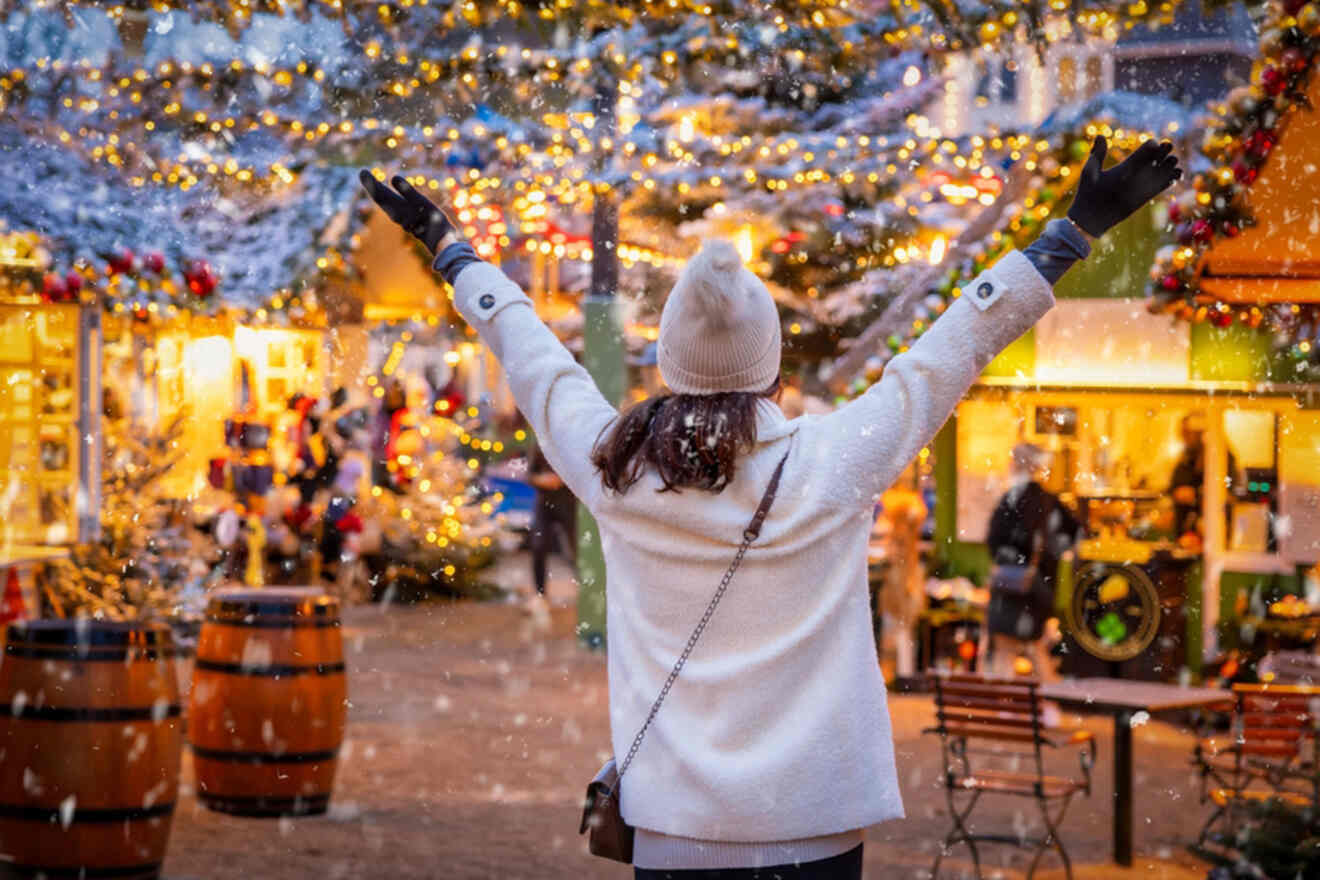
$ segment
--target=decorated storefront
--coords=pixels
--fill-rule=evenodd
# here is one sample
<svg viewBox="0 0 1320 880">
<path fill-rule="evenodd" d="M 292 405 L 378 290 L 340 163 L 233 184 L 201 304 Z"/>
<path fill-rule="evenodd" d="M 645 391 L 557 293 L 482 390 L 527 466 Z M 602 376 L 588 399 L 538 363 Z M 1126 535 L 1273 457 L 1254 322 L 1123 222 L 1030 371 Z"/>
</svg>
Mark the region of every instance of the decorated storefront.
<svg viewBox="0 0 1320 880">
<path fill-rule="evenodd" d="M 1320 445 L 1320 387 L 1275 381 L 1267 368 L 1270 362 L 1252 335 L 1151 317 L 1140 299 L 1064 299 L 1032 332 L 992 364 L 940 437 L 936 451 L 945 476 L 940 485 L 942 538 L 950 556 L 980 576 L 988 571 L 990 560 L 984 544 L 993 508 L 1013 484 L 1011 461 L 1014 448 L 1028 443 L 1046 457 L 1040 482 L 1075 510 L 1086 532 L 1060 579 L 1058 609 L 1070 639 L 1083 643 L 1083 653 L 1064 660 L 1064 671 L 1171 679 L 1218 651 L 1222 621 L 1242 616 L 1236 585 L 1245 578 L 1296 579 L 1320 560 L 1320 512 L 1315 509 L 1316 450 Z"/>
<path fill-rule="evenodd" d="M 58 287 L 47 273 L 51 259 L 39 236 L 28 232 L 0 230 L 0 465 L 4 465 L 0 479 L 0 579 L 21 583 L 27 609 L 37 608 L 39 571 L 44 561 L 66 555 L 71 544 L 92 539 L 97 534 L 100 492 L 99 371 L 99 308 L 83 302 L 61 277 Z"/>
</svg>

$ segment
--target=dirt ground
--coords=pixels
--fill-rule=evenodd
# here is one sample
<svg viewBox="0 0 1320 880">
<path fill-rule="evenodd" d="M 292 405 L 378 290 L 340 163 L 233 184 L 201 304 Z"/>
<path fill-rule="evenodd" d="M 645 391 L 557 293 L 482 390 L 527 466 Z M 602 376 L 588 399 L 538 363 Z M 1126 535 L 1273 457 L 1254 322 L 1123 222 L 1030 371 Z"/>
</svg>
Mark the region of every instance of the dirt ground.
<svg viewBox="0 0 1320 880">
<path fill-rule="evenodd" d="M 351 707 L 333 803 L 327 816 L 279 820 L 239 819 L 207 811 L 193 798 L 191 759 L 185 753 L 182 792 L 164 870 L 170 880 L 213 878 L 630 878 L 630 869 L 593 859 L 576 833 L 583 785 L 608 754 L 605 658 L 576 646 L 570 584 L 552 584 L 554 606 L 550 631 L 539 630 L 514 603 L 436 603 L 409 607 L 355 607 L 344 615 Z M 1111 732 L 1106 718 L 1085 720 L 1098 737 L 1097 787 L 1089 799 L 1076 800 L 1062 830 L 1079 879 L 1121 877 L 1202 880 L 1208 868 L 1185 851 L 1205 816 L 1190 765 L 1191 735 L 1155 721 L 1138 730 L 1137 864 L 1127 872 L 1110 864 Z M 929 697 L 897 694 L 890 699 L 908 819 L 872 828 L 866 834 L 866 878 L 927 878 L 936 843 L 949 827 L 938 779 L 939 743 L 920 731 L 933 720 Z M 984 801 L 977 813 L 983 824 L 1009 829 L 1033 818 L 1031 801 L 1004 797 Z M 1028 863 L 1020 851 L 991 846 L 985 864 L 987 877 L 1021 878 Z M 945 861 L 942 877 L 971 875 L 963 849 Z M 1036 877 L 1063 878 L 1062 868 L 1048 857 Z"/>
</svg>

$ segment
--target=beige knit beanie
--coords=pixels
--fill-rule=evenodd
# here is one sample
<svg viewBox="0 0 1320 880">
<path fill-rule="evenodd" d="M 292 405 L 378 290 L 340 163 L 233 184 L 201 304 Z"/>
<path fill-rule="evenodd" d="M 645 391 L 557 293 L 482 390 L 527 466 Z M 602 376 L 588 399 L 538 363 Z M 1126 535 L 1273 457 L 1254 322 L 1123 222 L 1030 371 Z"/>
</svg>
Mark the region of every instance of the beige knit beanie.
<svg viewBox="0 0 1320 880">
<path fill-rule="evenodd" d="M 781 332 L 777 307 L 765 285 L 744 265 L 736 248 L 728 241 L 716 239 L 704 242 L 701 251 L 686 264 L 666 302 L 661 317 L 658 344 L 658 364 L 662 377 L 671 390 L 680 394 L 709 394 L 725 392 L 760 392 L 768 389 L 780 374 Z"/>
</svg>

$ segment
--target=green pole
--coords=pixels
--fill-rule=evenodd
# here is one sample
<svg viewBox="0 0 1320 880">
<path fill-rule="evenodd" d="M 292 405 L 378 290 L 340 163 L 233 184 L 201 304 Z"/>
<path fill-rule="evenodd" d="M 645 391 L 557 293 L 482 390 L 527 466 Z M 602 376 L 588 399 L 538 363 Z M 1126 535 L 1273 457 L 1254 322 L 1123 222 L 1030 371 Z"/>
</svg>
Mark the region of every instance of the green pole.
<svg viewBox="0 0 1320 880">
<path fill-rule="evenodd" d="M 933 556 L 941 567 L 947 567 L 953 560 L 955 555 L 957 504 L 957 417 L 955 412 L 937 434 L 932 444 L 935 457 L 936 505 Z"/>
<path fill-rule="evenodd" d="M 593 211 L 591 292 L 583 299 L 584 324 L 584 365 L 606 399 L 618 407 L 627 391 L 624 338 L 615 297 L 618 286 L 619 269 L 617 255 L 618 221 L 618 199 L 612 189 L 597 186 Z M 577 632 L 580 643 L 592 649 L 604 648 L 606 641 L 606 573 L 598 526 L 588 511 L 579 504 L 578 513 L 578 577 L 579 583 Z M 614 137 L 617 83 L 601 80 L 593 102 L 599 143 L 610 143 Z M 607 149 L 602 147 L 600 171 L 605 171 Z"/>
</svg>

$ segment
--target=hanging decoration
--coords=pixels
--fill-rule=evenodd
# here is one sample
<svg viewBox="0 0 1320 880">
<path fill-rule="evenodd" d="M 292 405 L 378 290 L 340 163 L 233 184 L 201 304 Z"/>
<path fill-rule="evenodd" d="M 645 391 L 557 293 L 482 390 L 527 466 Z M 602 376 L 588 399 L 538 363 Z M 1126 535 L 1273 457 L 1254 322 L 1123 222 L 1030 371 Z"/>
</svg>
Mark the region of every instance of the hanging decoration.
<svg viewBox="0 0 1320 880">
<path fill-rule="evenodd" d="M 1298 108 L 1309 109 L 1306 94 L 1320 47 L 1320 4 L 1298 0 L 1264 3 L 1259 57 L 1251 84 L 1234 89 L 1226 98 L 1218 116 L 1203 138 L 1200 150 L 1212 167 L 1194 178 L 1193 185 L 1173 199 L 1167 210 L 1172 241 L 1157 252 L 1148 290 L 1151 310 L 1225 329 L 1236 325 L 1271 330 L 1298 361 L 1316 357 L 1320 306 L 1282 303 L 1255 306 L 1222 302 L 1201 288 L 1202 261 L 1216 240 L 1235 237 L 1255 222 L 1244 197 L 1273 151 L 1288 120 Z"/>
</svg>

